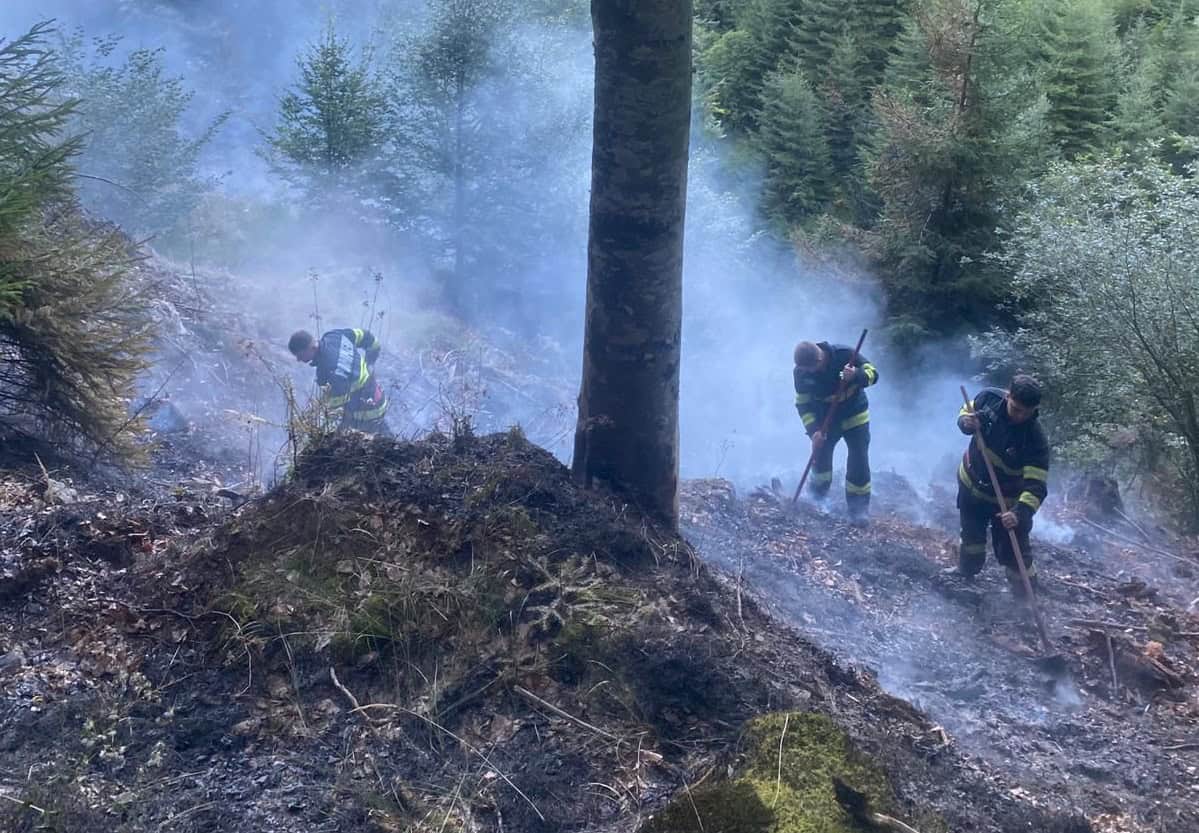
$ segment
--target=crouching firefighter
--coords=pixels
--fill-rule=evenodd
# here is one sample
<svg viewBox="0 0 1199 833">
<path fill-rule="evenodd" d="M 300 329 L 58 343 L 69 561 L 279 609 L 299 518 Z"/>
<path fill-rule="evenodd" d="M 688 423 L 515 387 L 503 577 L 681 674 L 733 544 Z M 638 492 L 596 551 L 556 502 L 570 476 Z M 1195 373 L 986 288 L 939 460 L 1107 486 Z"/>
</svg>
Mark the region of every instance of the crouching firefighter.
<svg viewBox="0 0 1199 833">
<path fill-rule="evenodd" d="M 866 357 L 859 354 L 855 366 L 852 347 L 803 341 L 796 346 L 794 353 L 794 382 L 796 394 L 796 407 L 813 446 L 813 461 L 809 489 L 818 500 L 826 497 L 831 487 L 834 448 L 844 438 L 848 453 L 845 481 L 846 500 L 851 523 L 861 526 L 867 523 L 871 492 L 871 475 L 868 455 L 870 438 L 868 400 L 864 388 L 876 383 L 879 373 Z M 826 435 L 821 429 L 828 410 L 835 403 L 839 403 Z"/>
<path fill-rule="evenodd" d="M 390 402 L 374 371 L 374 365 L 381 352 L 381 344 L 371 332 L 361 329 L 337 329 L 325 333 L 318 342 L 309 332 L 300 329 L 291 336 L 288 347 L 297 360 L 316 367 L 316 382 L 321 388 L 325 406 L 342 412 L 338 430 L 355 430 L 376 434 L 389 434 L 385 418 Z"/>
<path fill-rule="evenodd" d="M 957 420 L 959 430 L 968 435 L 981 432 L 1009 511 L 1001 513 L 979 445 L 972 441 L 959 466 L 957 504 L 960 514 L 961 534 L 958 567 L 950 572 L 968 578 L 977 575 L 985 565 L 987 532 L 990 527 L 992 549 L 996 558 L 1006 569 L 1008 582 L 1013 594 L 1022 597 L 1025 593 L 1007 530 L 1014 530 L 1034 591 L 1037 581 L 1029 541 L 1034 516 L 1047 494 L 1049 450 L 1044 431 L 1037 420 L 1042 388 L 1034 378 L 1023 374 L 1014 376 L 1007 391 L 988 387 L 977 394 L 969 407 L 963 406 Z"/>
</svg>

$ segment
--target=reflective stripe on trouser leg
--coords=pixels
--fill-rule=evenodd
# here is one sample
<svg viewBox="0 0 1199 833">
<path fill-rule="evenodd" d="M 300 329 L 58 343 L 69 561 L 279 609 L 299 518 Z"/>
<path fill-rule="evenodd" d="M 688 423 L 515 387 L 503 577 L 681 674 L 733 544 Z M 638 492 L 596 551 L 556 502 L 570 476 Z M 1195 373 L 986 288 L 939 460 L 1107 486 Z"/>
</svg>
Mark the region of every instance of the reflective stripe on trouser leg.
<svg viewBox="0 0 1199 833">
<path fill-rule="evenodd" d="M 832 466 L 833 453 L 836 443 L 836 437 L 826 437 L 824 444 L 814 451 L 814 457 L 809 481 L 811 494 L 822 498 L 830 490 L 833 475 Z"/>
<path fill-rule="evenodd" d="M 870 441 L 869 422 L 865 421 L 848 430 L 844 435 L 847 451 L 845 486 L 847 505 L 852 516 L 862 516 L 868 512 L 871 493 L 871 478 L 869 458 L 869 445 Z M 868 421 L 868 412 L 864 411 L 859 417 L 866 416 Z"/>
</svg>

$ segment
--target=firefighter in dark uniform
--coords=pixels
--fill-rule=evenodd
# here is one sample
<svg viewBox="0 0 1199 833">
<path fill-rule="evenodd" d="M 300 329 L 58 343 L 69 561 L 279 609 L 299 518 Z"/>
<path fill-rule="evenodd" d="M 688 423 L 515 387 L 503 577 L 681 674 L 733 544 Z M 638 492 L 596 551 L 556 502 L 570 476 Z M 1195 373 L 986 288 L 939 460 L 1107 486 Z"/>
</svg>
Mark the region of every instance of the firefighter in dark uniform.
<svg viewBox="0 0 1199 833">
<path fill-rule="evenodd" d="M 339 430 L 354 430 L 378 434 L 389 434 L 385 418 L 390 400 L 372 369 L 382 350 L 378 339 L 369 331 L 355 328 L 331 330 L 323 335 L 318 342 L 308 331 L 299 330 L 290 337 L 288 348 L 298 361 L 309 364 L 316 368 L 316 380 L 328 407 L 342 412 Z"/>
<path fill-rule="evenodd" d="M 871 490 L 871 477 L 868 452 L 870 439 L 868 402 L 865 388 L 876 383 L 879 373 L 866 357 L 859 354 L 855 367 L 852 347 L 824 342 L 816 343 L 803 341 L 794 350 L 794 380 L 797 410 L 812 441 L 814 458 L 809 483 L 812 494 L 819 499 L 825 498 L 831 486 L 834 448 L 841 439 L 845 440 L 848 456 L 845 480 L 846 500 L 851 522 L 859 526 L 865 525 L 868 519 Z M 841 402 L 826 435 L 820 431 L 828 409 L 833 402 Z"/>
<path fill-rule="evenodd" d="M 992 548 L 997 561 L 1004 565 L 1012 592 L 1020 597 L 1025 593 L 1007 530 L 1014 530 L 1031 582 L 1036 586 L 1036 570 L 1033 564 L 1029 538 L 1035 514 L 1046 497 L 1049 465 L 1049 448 L 1044 432 L 1037 419 L 1042 389 L 1034 378 L 1023 374 L 1013 377 L 1007 391 L 988 387 L 977 394 L 969 407 L 963 406 L 958 417 L 958 427 L 966 435 L 982 432 L 1008 511 L 1001 514 L 979 445 L 972 440 L 959 467 L 957 505 L 960 513 L 961 537 L 958 566 L 952 573 L 969 578 L 979 573 L 985 565 L 987 531 L 990 527 Z"/>
</svg>

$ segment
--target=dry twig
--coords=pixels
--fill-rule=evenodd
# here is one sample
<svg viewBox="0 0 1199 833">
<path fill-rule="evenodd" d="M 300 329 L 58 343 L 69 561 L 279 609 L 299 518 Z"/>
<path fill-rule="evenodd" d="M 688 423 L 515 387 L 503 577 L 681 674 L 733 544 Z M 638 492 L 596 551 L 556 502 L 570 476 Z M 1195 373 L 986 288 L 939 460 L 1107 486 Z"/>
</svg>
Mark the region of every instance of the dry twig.
<svg viewBox="0 0 1199 833">
<path fill-rule="evenodd" d="M 579 726 L 608 739 L 615 741 L 620 740 L 616 736 L 566 712 L 541 698 L 519 685 L 515 685 L 514 690 L 519 694 L 550 710 L 555 714 Z"/>
<path fill-rule="evenodd" d="M 470 752 L 476 755 L 489 767 L 525 801 L 543 823 L 547 820 L 537 806 L 499 767 L 495 765 L 487 755 L 450 730 L 418 712 L 396 704 L 379 703 L 360 706 L 353 712 L 364 712 L 371 709 L 381 709 L 399 711 L 416 718 L 454 739 Z"/>
</svg>

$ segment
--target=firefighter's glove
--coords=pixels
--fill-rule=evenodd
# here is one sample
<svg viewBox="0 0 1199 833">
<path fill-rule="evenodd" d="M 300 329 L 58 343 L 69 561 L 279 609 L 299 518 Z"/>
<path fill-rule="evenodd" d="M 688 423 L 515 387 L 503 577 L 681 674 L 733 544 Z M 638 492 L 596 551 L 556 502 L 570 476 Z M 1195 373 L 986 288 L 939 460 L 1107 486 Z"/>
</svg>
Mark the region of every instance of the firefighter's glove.
<svg viewBox="0 0 1199 833">
<path fill-rule="evenodd" d="M 817 430 L 810 435 L 813 447 L 818 449 L 825 444 L 827 438 L 823 431 Z"/>
<path fill-rule="evenodd" d="M 966 434 L 974 434 L 980 429 L 981 421 L 978 415 L 971 413 L 962 416 L 959 420 L 959 426 L 962 432 Z"/>
<path fill-rule="evenodd" d="M 997 515 L 1005 529 L 1011 530 L 1016 529 L 1019 525 L 1019 519 L 1015 511 L 1010 510 Z"/>
<path fill-rule="evenodd" d="M 841 381 L 847 385 L 856 383 L 863 384 L 867 381 L 865 377 L 865 372 L 860 368 L 847 364 L 842 370 L 840 374 Z"/>
<path fill-rule="evenodd" d="M 373 347 L 366 351 L 365 358 L 367 363 L 372 369 L 379 357 L 381 352 L 381 346 L 375 345 L 377 346 Z"/>
</svg>

